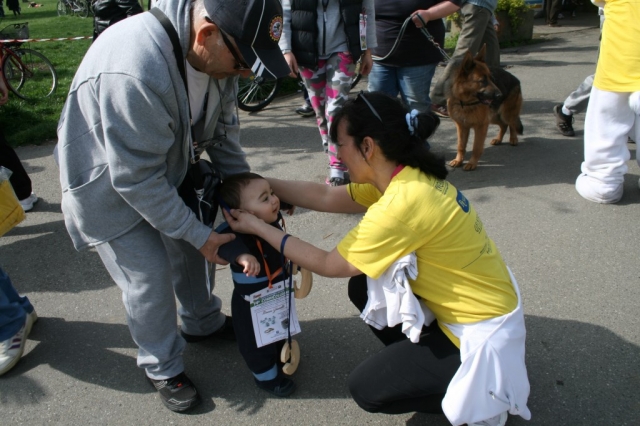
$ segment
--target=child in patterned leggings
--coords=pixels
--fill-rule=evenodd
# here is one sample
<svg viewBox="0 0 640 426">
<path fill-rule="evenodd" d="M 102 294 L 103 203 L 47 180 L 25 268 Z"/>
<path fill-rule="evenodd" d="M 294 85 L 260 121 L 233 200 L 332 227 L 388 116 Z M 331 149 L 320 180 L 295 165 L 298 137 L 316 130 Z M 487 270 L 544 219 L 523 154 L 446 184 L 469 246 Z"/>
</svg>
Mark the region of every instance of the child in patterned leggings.
<svg viewBox="0 0 640 426">
<path fill-rule="evenodd" d="M 329 133 L 333 117 L 347 99 L 355 74 L 357 61 L 361 61 L 360 74 L 368 75 L 372 66 L 371 49 L 376 47 L 374 0 L 363 0 L 359 3 L 355 2 L 340 2 L 336 0 L 318 0 L 314 6 L 312 2 L 293 2 L 289 0 L 283 0 L 283 32 L 279 45 L 291 69 L 291 76 L 295 77 L 299 73 L 305 84 L 315 114 L 323 145 L 324 150 L 329 156 L 330 173 L 325 183 L 334 186 L 347 184 L 346 167 L 336 156 L 336 147 L 330 142 Z"/>
</svg>

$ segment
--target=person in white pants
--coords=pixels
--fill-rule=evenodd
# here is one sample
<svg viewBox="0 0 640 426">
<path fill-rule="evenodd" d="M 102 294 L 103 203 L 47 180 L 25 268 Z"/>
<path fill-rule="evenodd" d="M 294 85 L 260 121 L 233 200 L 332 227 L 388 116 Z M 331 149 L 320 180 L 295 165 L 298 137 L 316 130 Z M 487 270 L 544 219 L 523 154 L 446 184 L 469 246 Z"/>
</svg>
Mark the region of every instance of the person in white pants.
<svg viewBox="0 0 640 426">
<path fill-rule="evenodd" d="M 607 0 L 595 5 L 604 6 L 606 19 L 604 23 L 601 45 L 601 52 L 585 120 L 584 160 L 581 167 L 581 172 L 576 181 L 576 189 L 583 198 L 598 203 L 617 203 L 623 195 L 624 176 L 628 170 L 627 161 L 631 158 L 627 144 L 629 134 L 636 142 L 640 136 L 640 126 L 635 125 L 640 118 L 640 45 L 637 41 L 640 37 L 640 28 L 636 25 L 640 17 L 640 9 L 634 0 Z"/>
</svg>

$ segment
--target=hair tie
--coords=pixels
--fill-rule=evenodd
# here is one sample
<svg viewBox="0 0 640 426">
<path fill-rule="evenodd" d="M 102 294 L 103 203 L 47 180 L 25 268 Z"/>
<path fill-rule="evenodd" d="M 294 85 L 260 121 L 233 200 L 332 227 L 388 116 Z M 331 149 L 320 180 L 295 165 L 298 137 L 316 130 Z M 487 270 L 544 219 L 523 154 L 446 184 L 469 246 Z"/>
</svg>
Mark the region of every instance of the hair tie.
<svg viewBox="0 0 640 426">
<path fill-rule="evenodd" d="M 415 131 L 418 126 L 418 119 L 417 117 L 419 113 L 419 111 L 415 109 L 414 109 L 409 113 L 407 113 L 405 117 L 406 119 L 407 126 L 409 131 L 412 136 L 415 135 Z"/>
</svg>

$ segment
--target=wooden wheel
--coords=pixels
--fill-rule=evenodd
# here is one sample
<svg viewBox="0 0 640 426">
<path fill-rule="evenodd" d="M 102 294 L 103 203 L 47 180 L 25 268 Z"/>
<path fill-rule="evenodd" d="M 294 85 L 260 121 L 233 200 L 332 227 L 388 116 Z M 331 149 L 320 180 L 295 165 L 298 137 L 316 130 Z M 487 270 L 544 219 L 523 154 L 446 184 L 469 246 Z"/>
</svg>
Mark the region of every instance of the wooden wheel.
<svg viewBox="0 0 640 426">
<path fill-rule="evenodd" d="M 297 275 L 300 270 L 300 278 L 294 280 L 294 297 L 297 299 L 302 299 L 306 297 L 310 292 L 312 287 L 313 275 L 311 271 L 305 269 L 293 264 L 293 274 Z M 300 281 L 300 285 L 298 287 L 298 281 Z"/>
<path fill-rule="evenodd" d="M 291 347 L 287 341 L 282 349 L 281 354 L 281 362 L 285 363 L 282 369 L 283 373 L 288 375 L 292 375 L 297 369 L 300 361 L 300 350 L 298 342 L 295 340 L 291 340 Z"/>
</svg>

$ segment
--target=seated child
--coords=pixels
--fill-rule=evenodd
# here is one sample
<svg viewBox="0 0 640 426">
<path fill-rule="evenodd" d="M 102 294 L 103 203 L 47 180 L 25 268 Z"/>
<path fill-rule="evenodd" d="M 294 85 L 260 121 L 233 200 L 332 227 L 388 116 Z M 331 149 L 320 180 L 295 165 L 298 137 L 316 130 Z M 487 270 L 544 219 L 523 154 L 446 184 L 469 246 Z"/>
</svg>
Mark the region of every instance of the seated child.
<svg viewBox="0 0 640 426">
<path fill-rule="evenodd" d="M 280 354 L 286 340 L 282 340 L 258 348 L 254 334 L 250 304 L 244 297 L 268 287 L 270 282 L 275 283 L 289 278 L 287 271 L 283 270 L 281 254 L 261 238 L 251 235 L 236 233 L 225 222 L 215 230 L 219 233 L 235 233 L 236 239 L 220 247 L 218 255 L 230 263 L 234 288 L 231 304 L 233 323 L 239 349 L 254 377 L 257 386 L 279 397 L 289 396 L 296 389 L 295 382 L 283 375 Z M 247 172 L 231 176 L 224 180 L 220 187 L 220 197 L 228 208 L 246 210 L 273 226 L 281 228 L 278 222 L 280 218 L 280 201 L 264 178 L 254 173 Z M 270 279 L 268 274 L 274 275 Z"/>
</svg>

